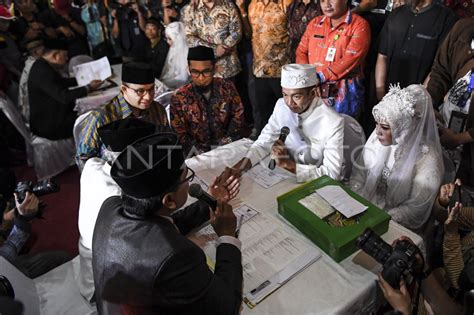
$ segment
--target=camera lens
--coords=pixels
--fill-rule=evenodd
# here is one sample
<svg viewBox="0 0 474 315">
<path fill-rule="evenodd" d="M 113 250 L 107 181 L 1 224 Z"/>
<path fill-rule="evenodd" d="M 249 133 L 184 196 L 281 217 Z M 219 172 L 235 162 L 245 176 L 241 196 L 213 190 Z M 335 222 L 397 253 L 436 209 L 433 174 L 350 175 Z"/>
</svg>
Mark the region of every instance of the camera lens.
<svg viewBox="0 0 474 315">
<path fill-rule="evenodd" d="M 364 232 L 363 234 L 358 237 L 357 242 L 357 246 L 361 249 L 380 263 L 384 264 L 391 254 L 393 250 L 391 246 L 388 244 L 376 234 L 375 235 L 374 231 L 368 228 Z"/>
<path fill-rule="evenodd" d="M 8 297 L 15 298 L 15 296 L 13 288 L 9 280 L 4 276 L 0 276 L 0 296 L 4 296 Z"/>
</svg>

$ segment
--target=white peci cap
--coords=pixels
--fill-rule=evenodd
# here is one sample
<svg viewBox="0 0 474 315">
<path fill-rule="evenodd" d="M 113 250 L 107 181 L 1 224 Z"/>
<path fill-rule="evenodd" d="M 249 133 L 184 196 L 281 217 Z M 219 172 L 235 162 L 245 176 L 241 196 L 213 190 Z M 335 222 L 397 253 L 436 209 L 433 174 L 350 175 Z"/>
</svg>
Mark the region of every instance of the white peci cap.
<svg viewBox="0 0 474 315">
<path fill-rule="evenodd" d="M 288 64 L 282 67 L 281 76 L 281 86 L 284 88 L 294 89 L 310 87 L 313 86 L 318 85 L 319 81 L 317 76 L 315 66 L 308 64 Z"/>
</svg>

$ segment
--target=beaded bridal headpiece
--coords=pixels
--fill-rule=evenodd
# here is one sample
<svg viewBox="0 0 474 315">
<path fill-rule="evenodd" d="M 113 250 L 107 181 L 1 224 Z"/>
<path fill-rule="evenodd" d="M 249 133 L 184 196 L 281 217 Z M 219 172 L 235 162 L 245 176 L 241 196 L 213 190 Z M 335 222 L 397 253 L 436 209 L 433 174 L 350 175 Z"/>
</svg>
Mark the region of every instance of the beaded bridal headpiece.
<svg viewBox="0 0 474 315">
<path fill-rule="evenodd" d="M 399 138 L 410 131 L 412 125 L 420 115 L 420 111 L 417 105 L 420 101 L 416 98 L 418 93 L 414 93 L 413 87 L 412 89 L 407 88 L 401 89 L 399 84 L 395 85 L 391 85 L 387 94 L 383 98 L 380 103 L 373 108 L 372 113 L 376 122 L 383 123 L 387 123 L 390 125 L 392 133 L 392 138 L 395 140 Z"/>
</svg>

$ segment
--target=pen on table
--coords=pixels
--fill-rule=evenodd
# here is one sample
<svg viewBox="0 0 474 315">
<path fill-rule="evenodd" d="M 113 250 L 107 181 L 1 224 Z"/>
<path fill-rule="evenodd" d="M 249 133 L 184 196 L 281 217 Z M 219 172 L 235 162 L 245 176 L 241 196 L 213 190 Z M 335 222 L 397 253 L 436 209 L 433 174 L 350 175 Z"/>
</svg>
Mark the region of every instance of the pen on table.
<svg viewBox="0 0 474 315">
<path fill-rule="evenodd" d="M 235 237 L 238 238 L 239 236 L 240 231 L 243 221 L 244 215 L 242 214 L 239 219 L 235 234 Z"/>
</svg>

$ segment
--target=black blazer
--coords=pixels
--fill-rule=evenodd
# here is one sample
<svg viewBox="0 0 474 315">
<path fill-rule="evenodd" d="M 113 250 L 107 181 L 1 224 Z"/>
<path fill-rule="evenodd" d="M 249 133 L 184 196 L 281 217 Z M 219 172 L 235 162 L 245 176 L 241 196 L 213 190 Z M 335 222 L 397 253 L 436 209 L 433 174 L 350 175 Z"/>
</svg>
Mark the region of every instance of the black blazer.
<svg viewBox="0 0 474 315">
<path fill-rule="evenodd" d="M 30 109 L 30 126 L 31 132 L 35 135 L 53 140 L 71 138 L 73 135 L 73 127 L 77 117 L 76 112 L 73 111 L 76 99 L 87 95 L 87 91 L 86 87 L 79 88 L 70 90 L 69 88 L 77 85 L 75 78 L 62 78 L 58 72 L 45 60 L 41 58 L 32 65 L 28 81 L 28 90 Z"/>
<path fill-rule="evenodd" d="M 242 276 L 241 253 L 233 244 L 222 244 L 217 248 L 215 272 L 211 272 L 208 268 L 205 255 L 201 249 L 183 235 L 209 219 L 208 206 L 199 201 L 175 214 L 173 218 L 180 231 L 169 221 L 163 217 L 141 218 L 125 213 L 121 207 L 120 197 L 115 196 L 106 200 L 100 210 L 94 231 L 93 242 L 93 267 L 95 287 L 99 313 L 103 313 L 110 308 L 110 303 L 120 306 L 119 313 L 160 314 L 236 314 L 239 310 L 242 298 Z"/>
</svg>

